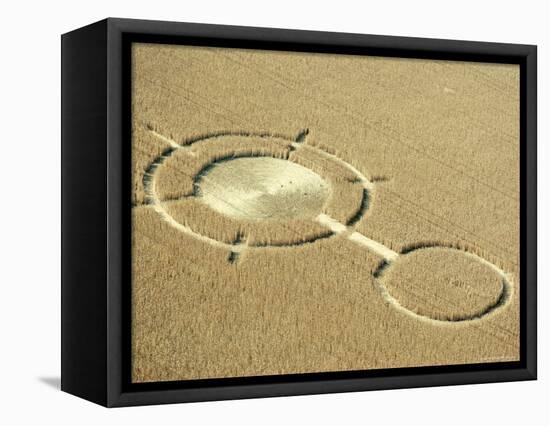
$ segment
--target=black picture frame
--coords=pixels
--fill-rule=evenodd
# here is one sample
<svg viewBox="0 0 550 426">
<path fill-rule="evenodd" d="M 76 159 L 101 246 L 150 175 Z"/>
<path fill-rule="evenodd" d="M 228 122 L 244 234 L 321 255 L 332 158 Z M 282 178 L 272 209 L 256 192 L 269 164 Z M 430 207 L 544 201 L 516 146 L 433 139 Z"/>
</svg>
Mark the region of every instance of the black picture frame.
<svg viewBox="0 0 550 426">
<path fill-rule="evenodd" d="M 537 46 L 526 45 L 413 38 L 151 21 L 110 18 L 62 35 L 62 390 L 108 407 L 184 402 L 434 386 L 536 379 L 537 204 Z M 508 63 L 520 64 L 520 324 L 520 362 L 511 362 L 322 373 L 149 383 L 130 383 L 130 205 L 130 45 L 139 42 L 232 47 L 307 52 L 319 52 L 396 57 Z"/>
</svg>

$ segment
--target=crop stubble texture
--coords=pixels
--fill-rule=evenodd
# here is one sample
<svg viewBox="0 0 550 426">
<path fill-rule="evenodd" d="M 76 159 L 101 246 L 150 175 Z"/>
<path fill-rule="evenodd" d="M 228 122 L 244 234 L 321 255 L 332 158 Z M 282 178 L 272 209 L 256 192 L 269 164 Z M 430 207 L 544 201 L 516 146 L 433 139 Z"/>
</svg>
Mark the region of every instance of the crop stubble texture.
<svg viewBox="0 0 550 426">
<path fill-rule="evenodd" d="M 506 65 L 142 44 L 133 46 L 133 137 L 132 143 L 133 185 L 132 381 L 140 382 L 472 363 L 517 360 L 519 356 L 519 67 Z M 308 242 L 329 230 L 320 224 L 302 219 L 250 221 L 224 216 L 186 196 L 195 192 L 194 176 L 216 156 L 268 155 L 293 161 L 316 172 L 328 182 L 331 192 L 322 212 L 398 252 L 420 244 L 457 247 L 475 253 L 511 274 L 514 291 L 509 304 L 495 315 L 475 321 L 423 322 L 394 308 L 382 298 L 373 276 L 383 258 L 337 235 Z M 422 268 L 388 270 L 388 288 L 411 310 L 446 320 L 494 302 L 498 284 L 482 271 L 440 252 L 422 252 Z M 143 179 L 149 165 L 170 148 L 170 143 L 185 144 L 205 136 L 209 138 L 172 153 L 155 175 L 156 187 L 169 215 L 199 233 L 227 243 L 243 240 L 252 245 L 274 244 L 266 249 L 243 251 L 237 263 L 228 262 L 228 251 L 199 241 L 171 227 L 148 203 Z M 309 146 L 320 147 L 353 165 L 376 185 L 368 195 L 368 209 L 355 221 L 364 191 L 349 171 L 315 153 Z M 458 276 L 455 287 L 434 288 L 433 276 Z M 310 129 L 302 148 L 290 152 L 287 145 L 306 129 Z M 443 274 L 430 274 L 430 265 L 447 265 Z M 239 143 L 239 135 L 263 135 Z M 292 247 L 275 247 L 293 241 Z M 413 255 L 403 256 L 403 266 Z"/>
</svg>

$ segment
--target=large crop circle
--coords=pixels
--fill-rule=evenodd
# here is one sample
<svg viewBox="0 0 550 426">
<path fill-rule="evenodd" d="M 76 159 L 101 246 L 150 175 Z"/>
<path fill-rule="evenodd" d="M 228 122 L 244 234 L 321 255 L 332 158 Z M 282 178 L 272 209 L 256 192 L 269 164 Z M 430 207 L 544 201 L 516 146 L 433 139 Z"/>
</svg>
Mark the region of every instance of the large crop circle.
<svg viewBox="0 0 550 426">
<path fill-rule="evenodd" d="M 313 242 L 334 236 L 338 233 L 319 220 L 334 211 L 343 223 L 351 228 L 362 218 L 369 207 L 369 192 L 374 186 L 364 175 L 344 160 L 315 146 L 306 144 L 303 139 L 308 132 L 302 132 L 295 140 L 278 136 L 246 134 L 219 134 L 197 139 L 184 145 L 174 144 L 149 166 L 143 181 L 147 200 L 162 217 L 176 229 L 210 244 L 234 251 L 295 246 Z"/>
</svg>

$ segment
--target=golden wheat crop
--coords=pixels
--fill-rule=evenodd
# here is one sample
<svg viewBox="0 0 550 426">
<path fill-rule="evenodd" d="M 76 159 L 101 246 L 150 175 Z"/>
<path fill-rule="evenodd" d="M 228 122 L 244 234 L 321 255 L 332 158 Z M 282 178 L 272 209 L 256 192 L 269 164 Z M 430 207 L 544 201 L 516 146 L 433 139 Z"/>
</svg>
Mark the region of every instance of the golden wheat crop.
<svg viewBox="0 0 550 426">
<path fill-rule="evenodd" d="M 133 85 L 132 186 L 133 190 L 132 379 L 137 382 L 455 364 L 518 360 L 519 350 L 519 67 L 511 65 L 195 47 L 136 44 L 133 48 Z M 241 220 L 213 210 L 196 190 L 197 175 L 220 159 L 246 155 L 288 159 L 318 174 L 331 189 L 322 211 L 344 227 L 339 236 L 314 219 Z M 500 302 L 502 281 L 475 258 L 455 254 L 471 252 L 508 274 L 513 290 L 505 305 L 492 316 L 457 322 Z M 398 257 L 383 268 L 385 257 L 348 239 L 355 231 L 392 249 Z M 210 244 L 172 226 L 176 223 L 229 246 Z M 373 183 L 365 199 L 364 184 L 343 162 L 350 164 Z M 234 243 L 241 244 L 237 262 L 228 262 Z M 406 309 L 398 309 L 383 293 L 385 288 Z M 147 199 L 145 183 L 155 191 L 159 201 Z M 318 149 L 335 155 L 341 162 L 319 153 Z"/>
</svg>

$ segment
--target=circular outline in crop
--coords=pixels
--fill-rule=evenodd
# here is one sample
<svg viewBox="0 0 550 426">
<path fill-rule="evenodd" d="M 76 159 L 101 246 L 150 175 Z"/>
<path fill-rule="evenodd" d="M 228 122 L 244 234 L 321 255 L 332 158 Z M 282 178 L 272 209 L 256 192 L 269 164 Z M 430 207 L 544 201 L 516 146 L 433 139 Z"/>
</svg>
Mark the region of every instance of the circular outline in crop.
<svg viewBox="0 0 550 426">
<path fill-rule="evenodd" d="M 389 270 L 398 259 L 391 262 L 383 261 L 373 273 L 373 276 L 382 297 L 396 309 L 419 320 L 442 324 L 462 323 L 484 319 L 495 314 L 505 307 L 511 300 L 513 293 L 513 286 L 510 277 L 502 270 L 492 263 L 481 257 L 469 251 L 450 246 L 440 245 L 426 245 L 401 252 L 399 257 L 404 256 L 416 251 L 428 249 L 441 249 L 457 251 L 487 266 L 498 275 L 502 283 L 502 289 L 496 302 L 488 307 L 479 314 L 467 315 L 453 319 L 448 320 L 435 318 L 415 312 L 402 305 L 390 292 L 383 283 L 382 279 L 386 271 Z"/>
<path fill-rule="evenodd" d="M 211 161 L 203 165 L 193 178 L 194 183 L 201 171 L 210 167 L 215 163 L 226 159 L 268 157 L 290 161 L 318 174 L 309 168 L 291 160 L 288 156 L 292 152 L 304 146 L 303 141 L 309 130 L 305 130 L 294 139 L 282 135 L 258 133 L 230 132 L 223 132 L 195 138 L 183 144 L 170 143 L 171 147 L 165 151 L 150 164 L 144 175 L 143 181 L 147 202 L 152 205 L 156 212 L 172 226 L 181 231 L 199 240 L 221 248 L 229 250 L 233 253 L 252 249 L 292 247 L 311 243 L 338 235 L 333 231 L 329 230 L 325 233 L 320 234 L 306 240 L 299 240 L 281 244 L 274 244 L 264 243 L 249 245 L 238 241 L 234 243 L 227 243 L 208 236 L 195 231 L 189 226 L 185 225 L 173 218 L 163 205 L 164 201 L 160 200 L 156 191 L 154 174 L 175 152 L 184 149 L 189 150 L 195 144 L 227 136 L 232 137 L 251 138 L 272 139 L 282 140 L 288 143 L 287 151 L 287 158 L 281 158 L 264 152 L 255 154 L 247 153 L 216 157 Z M 313 150 L 326 158 L 343 166 L 355 175 L 355 182 L 360 183 L 366 192 L 374 188 L 374 184 L 363 175 L 360 171 L 344 160 L 315 146 L 307 145 L 307 149 Z M 355 225 L 364 215 L 369 206 L 349 226 Z M 360 208 L 368 193 L 363 193 Z"/>
<path fill-rule="evenodd" d="M 335 155 L 315 146 L 302 144 L 308 131 L 302 131 L 294 141 L 286 136 L 270 134 L 238 133 L 225 132 L 203 136 L 188 141 L 184 144 L 179 144 L 149 128 L 149 130 L 169 144 L 171 148 L 167 149 L 151 163 L 145 172 L 143 179 L 145 194 L 145 203 L 151 205 L 158 214 L 173 227 L 199 240 L 229 251 L 228 262 L 235 263 L 241 253 L 245 250 L 273 247 L 288 247 L 309 243 L 343 233 L 349 239 L 364 246 L 382 256 L 384 260 L 373 273 L 374 281 L 384 299 L 397 310 L 416 319 L 434 324 L 459 324 L 464 322 L 481 320 L 493 315 L 509 304 L 513 294 L 513 287 L 511 277 L 494 264 L 479 256 L 467 250 L 439 244 L 417 244 L 411 248 L 403 250 L 399 253 L 357 232 L 346 232 L 354 227 L 357 222 L 363 218 L 369 207 L 369 193 L 374 187 L 374 183 L 366 178 L 361 172 L 350 164 Z M 245 138 L 271 138 L 283 140 L 289 143 L 286 149 L 286 157 L 282 158 L 263 152 L 255 154 L 246 153 L 232 155 L 231 158 L 248 157 L 270 157 L 283 159 L 294 162 L 288 158 L 291 152 L 305 145 L 310 149 L 335 162 L 346 168 L 355 175 L 353 182 L 362 184 L 363 190 L 363 196 L 356 220 L 343 224 L 322 213 L 315 220 L 326 225 L 330 230 L 328 234 L 306 242 L 302 241 L 290 244 L 273 244 L 251 245 L 239 240 L 233 243 L 226 243 L 196 232 L 190 227 L 177 222 L 166 210 L 156 192 L 154 175 L 157 169 L 178 150 L 187 150 L 191 155 L 195 155 L 190 149 L 193 144 L 203 141 L 224 137 L 233 136 Z M 401 305 L 398 300 L 391 295 L 381 280 L 385 272 L 401 255 L 405 255 L 413 251 L 429 248 L 439 248 L 458 251 L 484 264 L 497 273 L 502 280 L 502 290 L 496 302 L 481 313 L 455 319 L 443 320 L 419 314 Z M 218 161 L 220 157 L 203 166 L 201 170 Z"/>
</svg>

